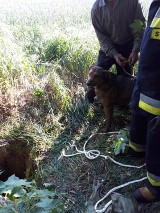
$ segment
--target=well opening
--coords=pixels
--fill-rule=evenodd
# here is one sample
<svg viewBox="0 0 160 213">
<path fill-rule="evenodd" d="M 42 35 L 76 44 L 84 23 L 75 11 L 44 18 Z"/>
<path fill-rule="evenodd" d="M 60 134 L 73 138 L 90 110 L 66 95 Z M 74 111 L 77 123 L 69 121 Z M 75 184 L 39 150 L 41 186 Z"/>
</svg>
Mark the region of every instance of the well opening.
<svg viewBox="0 0 160 213">
<path fill-rule="evenodd" d="M 0 171 L 2 171 L 2 173 L 0 176 L 0 180 L 2 181 L 6 181 L 8 178 L 9 177 L 14 174 L 18 177 L 21 178 L 26 178 L 28 172 L 26 171 L 30 170 L 32 164 L 30 158 L 30 152 L 31 150 L 29 146 L 25 143 L 21 141 L 14 141 L 7 143 L 7 142 L 2 145 L 1 144 L 0 153 Z"/>
</svg>

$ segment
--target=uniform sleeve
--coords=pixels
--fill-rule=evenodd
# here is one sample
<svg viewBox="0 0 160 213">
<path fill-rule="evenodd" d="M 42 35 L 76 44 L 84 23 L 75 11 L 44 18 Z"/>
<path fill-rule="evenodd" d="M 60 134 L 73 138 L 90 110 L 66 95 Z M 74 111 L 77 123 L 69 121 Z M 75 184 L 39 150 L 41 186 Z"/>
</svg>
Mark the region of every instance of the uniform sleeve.
<svg viewBox="0 0 160 213">
<path fill-rule="evenodd" d="M 133 50 L 131 51 L 139 52 L 140 50 L 141 43 L 143 36 L 145 25 L 145 21 L 146 21 L 143 14 L 142 10 L 142 6 L 140 2 L 138 1 L 140 0 L 137 0 L 137 2 L 135 14 L 134 20 L 141 21 L 141 22 L 143 25 L 140 29 L 133 33 L 134 35 L 134 41 Z"/>
<path fill-rule="evenodd" d="M 101 50 L 106 53 L 106 55 L 112 56 L 113 57 L 118 53 L 113 44 L 111 39 L 110 39 L 109 35 L 105 35 L 107 34 L 103 32 L 103 30 L 100 25 L 100 21 L 98 19 L 98 15 L 96 11 L 92 9 L 91 14 L 91 16 L 92 24 L 96 33 L 100 46 Z"/>
</svg>

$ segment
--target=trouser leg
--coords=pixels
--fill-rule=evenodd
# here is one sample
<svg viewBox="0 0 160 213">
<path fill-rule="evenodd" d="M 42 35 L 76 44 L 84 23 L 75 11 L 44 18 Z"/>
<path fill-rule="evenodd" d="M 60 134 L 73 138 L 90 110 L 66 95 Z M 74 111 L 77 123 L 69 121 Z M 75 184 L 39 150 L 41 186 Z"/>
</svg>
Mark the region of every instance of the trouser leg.
<svg viewBox="0 0 160 213">
<path fill-rule="evenodd" d="M 109 70 L 113 64 L 115 64 L 115 59 L 109 56 L 105 56 L 107 55 L 101 50 L 99 50 L 99 53 L 98 58 L 96 63 L 96 67 L 97 66 L 104 68 L 102 69 Z"/>
<path fill-rule="evenodd" d="M 153 118 L 149 120 L 147 137 L 146 156 L 146 161 L 147 175 L 149 183 L 148 184 L 148 188 L 155 194 L 159 193 L 158 194 L 160 197 L 160 117 L 153 116 Z M 154 191 L 155 189 L 156 193 Z"/>
<path fill-rule="evenodd" d="M 148 118 L 139 112 L 132 112 L 132 115 L 130 127 L 130 141 L 129 145 L 134 151 L 139 152 L 145 152 L 146 148 L 147 129 L 148 127 Z"/>
<path fill-rule="evenodd" d="M 116 68 L 118 76 L 119 75 L 130 76 L 128 75 L 132 74 L 132 68 L 133 67 L 129 66 L 128 62 L 124 67 L 119 66 L 116 62 Z"/>
<path fill-rule="evenodd" d="M 117 74 L 120 75 L 124 75 L 128 76 L 128 74 L 126 73 L 132 74 L 132 70 L 131 65 L 130 67 L 128 63 L 123 67 L 122 67 L 116 63 L 115 59 L 109 56 L 105 56 L 107 55 L 101 50 L 99 52 L 98 58 L 96 64 L 96 65 L 101 67 L 106 70 L 109 70 L 114 63 L 116 66 Z M 123 56 L 128 60 L 130 55 L 132 51 L 133 45 L 133 41 L 130 41 L 122 45 L 116 45 L 115 43 L 115 48 L 117 49 L 118 53 L 122 54 L 122 56 Z"/>
<path fill-rule="evenodd" d="M 140 188 L 140 189 L 135 191 L 135 199 L 136 197 L 137 201 L 144 202 L 144 201 L 142 201 L 145 197 L 145 202 L 150 202 L 155 201 L 160 199 L 160 115 L 159 118 L 159 122 L 157 122 L 158 115 L 157 117 L 154 115 L 149 115 L 148 118 L 147 140 L 146 145 L 146 162 L 147 174 L 147 178 L 145 182 L 145 187 Z"/>
<path fill-rule="evenodd" d="M 157 122 L 158 115 L 156 118 L 156 116 L 151 114 L 147 114 L 145 117 L 145 122 L 147 118 L 147 122 L 146 145 L 146 162 L 147 174 L 147 178 L 145 181 L 145 186 L 142 187 L 138 189 L 134 192 L 134 196 L 137 201 L 142 203 L 159 201 L 160 197 L 160 115 L 159 117 L 159 121 Z M 139 127 L 138 125 L 137 128 Z"/>
<path fill-rule="evenodd" d="M 128 60 L 133 48 L 133 41 L 130 41 L 122 45 L 115 45 L 115 47 L 120 54 Z M 132 74 L 132 67 L 127 63 L 123 68 L 117 64 L 116 63 L 117 74 L 120 75 L 124 75 L 128 76 L 128 74 Z"/>
</svg>

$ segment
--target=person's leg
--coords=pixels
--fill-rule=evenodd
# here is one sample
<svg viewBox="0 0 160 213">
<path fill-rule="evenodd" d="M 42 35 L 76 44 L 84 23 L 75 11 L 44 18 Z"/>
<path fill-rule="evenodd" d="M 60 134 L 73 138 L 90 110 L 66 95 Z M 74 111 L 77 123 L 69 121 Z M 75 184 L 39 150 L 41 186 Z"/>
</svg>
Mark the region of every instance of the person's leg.
<svg viewBox="0 0 160 213">
<path fill-rule="evenodd" d="M 122 45 L 115 45 L 116 48 L 118 52 L 128 60 L 133 48 L 133 40 L 130 41 Z M 116 63 L 117 74 L 120 75 L 124 75 L 128 76 L 128 74 L 132 74 L 132 68 L 128 63 L 123 67 L 122 67 L 117 64 Z"/>
<path fill-rule="evenodd" d="M 114 58 L 113 58 L 109 56 L 105 56 L 107 55 L 101 50 L 99 50 L 99 54 L 97 59 L 96 66 L 102 67 L 104 70 L 109 70 L 110 69 L 112 65 L 116 63 Z"/>
<path fill-rule="evenodd" d="M 121 75 L 128 76 L 132 75 L 132 68 L 128 63 L 123 67 L 122 67 L 116 63 L 116 65 L 117 75 Z"/>
<path fill-rule="evenodd" d="M 134 195 L 137 201 L 140 202 L 144 203 L 145 202 L 151 202 L 155 201 L 160 200 L 160 115 L 159 117 L 153 116 L 150 117 L 148 121 L 147 139 L 146 150 L 146 161 L 147 175 L 147 179 L 145 182 L 145 186 L 140 188 L 135 191 Z"/>
<path fill-rule="evenodd" d="M 98 58 L 96 64 L 96 66 L 102 67 L 105 70 L 109 70 L 111 67 L 115 62 L 116 61 L 112 58 L 108 56 L 106 56 L 106 54 L 101 50 L 99 50 L 99 53 Z M 89 102 L 92 103 L 94 102 L 94 98 L 96 95 L 93 87 L 88 87 L 86 94 L 87 95 L 85 95 Z"/>
<path fill-rule="evenodd" d="M 159 177 L 159 187 L 160 185 L 160 116 L 158 117 L 155 116 L 151 119 L 150 119 L 148 127 L 147 140 L 146 165 L 148 173 L 153 174 L 158 177 Z"/>
<path fill-rule="evenodd" d="M 145 154 L 146 148 L 147 130 L 148 124 L 148 120 L 146 116 L 145 116 L 140 112 L 132 111 L 132 114 L 130 128 L 130 135 L 129 150 L 130 152 L 138 156 L 144 156 Z"/>
</svg>

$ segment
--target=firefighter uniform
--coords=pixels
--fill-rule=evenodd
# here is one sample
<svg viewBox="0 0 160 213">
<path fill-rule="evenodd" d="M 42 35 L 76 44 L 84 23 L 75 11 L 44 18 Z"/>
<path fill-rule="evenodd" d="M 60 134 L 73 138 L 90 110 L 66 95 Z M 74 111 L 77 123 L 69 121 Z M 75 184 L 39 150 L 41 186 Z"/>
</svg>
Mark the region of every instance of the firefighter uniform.
<svg viewBox="0 0 160 213">
<path fill-rule="evenodd" d="M 153 0 L 150 7 L 147 26 L 144 34 L 141 46 L 139 63 L 138 70 L 137 81 L 133 93 L 131 101 L 130 106 L 133 111 L 131 122 L 130 135 L 130 148 L 137 152 L 146 152 L 146 159 L 147 177 L 148 189 L 156 196 L 160 197 L 160 0 Z"/>
</svg>

